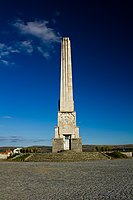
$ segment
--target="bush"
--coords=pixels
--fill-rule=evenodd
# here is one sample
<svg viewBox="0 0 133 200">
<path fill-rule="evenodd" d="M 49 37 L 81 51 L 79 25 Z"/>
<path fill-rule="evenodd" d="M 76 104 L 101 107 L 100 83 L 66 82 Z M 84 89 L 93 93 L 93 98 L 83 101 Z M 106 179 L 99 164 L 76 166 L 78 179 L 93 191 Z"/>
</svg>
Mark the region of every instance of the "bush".
<svg viewBox="0 0 133 200">
<path fill-rule="evenodd" d="M 128 157 L 120 152 L 114 152 L 110 153 L 108 153 L 106 154 L 114 158 L 128 158 Z"/>
<path fill-rule="evenodd" d="M 9 159 L 13 158 L 18 155 L 20 155 L 16 153 L 14 154 L 13 154 L 6 158 Z"/>
<path fill-rule="evenodd" d="M 112 151 L 112 146 L 97 146 L 95 147 L 96 151 L 101 152 L 102 152 Z"/>
<path fill-rule="evenodd" d="M 14 159 L 14 161 L 25 161 L 25 159 L 31 154 L 27 153 L 29 154 L 24 154 L 19 156 Z"/>
</svg>

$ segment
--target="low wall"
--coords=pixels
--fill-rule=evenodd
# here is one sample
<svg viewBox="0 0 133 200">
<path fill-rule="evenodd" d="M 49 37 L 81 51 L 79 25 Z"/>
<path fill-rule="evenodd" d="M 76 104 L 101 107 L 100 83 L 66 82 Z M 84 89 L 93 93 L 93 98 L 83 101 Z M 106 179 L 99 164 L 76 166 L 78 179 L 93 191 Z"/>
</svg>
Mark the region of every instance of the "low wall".
<svg viewBox="0 0 133 200">
<path fill-rule="evenodd" d="M 0 154 L 0 159 L 7 159 L 8 155 L 6 154 Z"/>
<path fill-rule="evenodd" d="M 127 156 L 128 157 L 132 157 L 133 155 L 133 153 L 131 152 L 120 152 L 123 154 Z"/>
</svg>

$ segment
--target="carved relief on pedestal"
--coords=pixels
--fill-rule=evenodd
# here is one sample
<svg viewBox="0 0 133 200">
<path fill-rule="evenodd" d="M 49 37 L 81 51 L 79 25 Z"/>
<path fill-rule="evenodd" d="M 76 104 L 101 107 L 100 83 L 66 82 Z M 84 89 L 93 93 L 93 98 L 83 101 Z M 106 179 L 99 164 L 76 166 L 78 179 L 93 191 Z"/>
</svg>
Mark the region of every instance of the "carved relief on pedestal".
<svg viewBox="0 0 133 200">
<path fill-rule="evenodd" d="M 73 127 L 70 125 L 65 125 L 61 127 L 60 128 L 60 133 L 62 134 L 69 133 L 67 134 L 72 134 L 73 132 Z"/>
<path fill-rule="evenodd" d="M 61 113 L 63 112 L 60 113 L 59 111 L 58 116 L 58 126 L 71 125 L 75 126 L 76 124 L 76 116 L 75 112 L 71 112 L 65 113 L 66 112 Z"/>
</svg>

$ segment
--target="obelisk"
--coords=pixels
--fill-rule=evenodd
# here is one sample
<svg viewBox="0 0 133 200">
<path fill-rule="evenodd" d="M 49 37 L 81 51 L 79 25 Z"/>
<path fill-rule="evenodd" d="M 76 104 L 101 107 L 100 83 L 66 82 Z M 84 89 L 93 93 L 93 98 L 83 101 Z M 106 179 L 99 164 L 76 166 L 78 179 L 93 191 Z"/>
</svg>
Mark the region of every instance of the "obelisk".
<svg viewBox="0 0 133 200">
<path fill-rule="evenodd" d="M 60 99 L 59 103 L 58 120 L 58 125 L 55 129 L 55 137 L 53 140 L 52 148 L 52 152 L 58 152 L 64 150 L 70 150 L 78 152 L 82 152 L 82 141 L 80 137 L 79 136 L 79 127 L 76 126 L 76 113 L 74 110 L 73 90 L 72 77 L 72 69 L 71 52 L 71 48 L 70 39 L 67 37 L 63 37 L 61 45 L 61 69 L 60 88 Z"/>
<path fill-rule="evenodd" d="M 63 38 L 62 42 L 61 55 L 61 72 L 60 89 L 60 111 L 63 112 L 73 112 L 74 110 L 73 94 L 72 77 L 72 71 L 71 54 L 71 49 L 70 42 L 69 38 Z"/>
</svg>

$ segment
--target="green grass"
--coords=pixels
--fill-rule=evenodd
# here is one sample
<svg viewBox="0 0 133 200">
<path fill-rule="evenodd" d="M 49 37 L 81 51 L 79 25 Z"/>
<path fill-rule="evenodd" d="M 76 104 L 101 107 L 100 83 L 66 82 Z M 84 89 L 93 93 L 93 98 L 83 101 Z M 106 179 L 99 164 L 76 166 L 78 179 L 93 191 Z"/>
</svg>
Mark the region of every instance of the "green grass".
<svg viewBox="0 0 133 200">
<path fill-rule="evenodd" d="M 29 157 L 30 154 L 28 152 L 27 154 L 23 154 L 13 159 L 13 161 L 25 161 L 26 158 Z"/>
<path fill-rule="evenodd" d="M 120 152 L 114 152 L 110 153 L 108 153 L 106 154 L 113 158 L 128 158 L 128 157 Z"/>
</svg>

